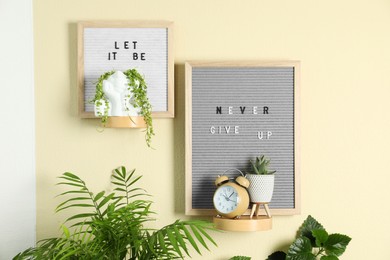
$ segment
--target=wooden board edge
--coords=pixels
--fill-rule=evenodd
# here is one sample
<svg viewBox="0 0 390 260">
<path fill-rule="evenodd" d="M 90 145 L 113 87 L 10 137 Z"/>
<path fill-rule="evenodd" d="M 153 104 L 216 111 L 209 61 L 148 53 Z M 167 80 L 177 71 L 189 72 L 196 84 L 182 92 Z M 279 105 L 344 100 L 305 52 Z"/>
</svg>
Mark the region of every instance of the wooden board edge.
<svg viewBox="0 0 390 260">
<path fill-rule="evenodd" d="M 185 63 L 185 211 L 187 215 L 192 215 L 191 210 L 192 212 L 192 67 L 189 63 Z"/>
<path fill-rule="evenodd" d="M 85 117 L 89 118 L 89 116 L 85 114 L 85 103 L 84 99 L 85 97 L 84 85 L 84 40 L 83 42 L 84 36 L 84 26 L 82 23 L 78 23 L 77 26 L 77 84 L 78 92 L 77 90 L 78 98 L 78 112 L 80 117 Z"/>
<path fill-rule="evenodd" d="M 164 118 L 174 118 L 174 115 L 171 113 L 167 111 L 163 111 L 161 112 L 152 112 L 152 117 L 153 119 Z M 79 111 L 79 116 L 80 118 L 89 119 L 99 119 L 99 117 L 96 117 L 93 112 Z"/>
<path fill-rule="evenodd" d="M 213 216 L 217 215 L 217 212 L 213 209 L 194 209 L 191 207 L 187 207 L 186 210 L 185 214 L 189 216 Z M 300 213 L 300 209 L 296 208 L 292 208 L 290 209 L 270 209 L 271 215 L 274 216 L 282 216 L 299 215 Z M 261 216 L 262 215 L 266 215 L 264 208 L 261 208 L 259 212 Z M 243 215 L 248 216 L 246 215 L 250 215 L 250 209 L 248 209 Z"/>
<path fill-rule="evenodd" d="M 211 216 L 217 213 L 212 209 L 192 209 L 192 161 L 190 160 L 192 157 L 192 135 L 191 130 L 192 124 L 189 122 L 192 117 L 192 111 L 188 111 L 192 109 L 192 96 L 188 93 L 192 91 L 192 69 L 195 67 L 244 67 L 249 66 L 254 67 L 258 66 L 259 67 L 271 66 L 278 67 L 294 67 L 294 102 L 296 106 L 294 108 L 295 117 L 294 122 L 294 133 L 295 137 L 294 154 L 294 208 L 288 209 L 271 209 L 272 215 L 297 215 L 301 214 L 301 194 L 300 171 L 300 132 L 298 127 L 300 123 L 300 61 L 296 60 L 285 60 L 253 61 L 205 61 L 194 60 L 185 62 L 185 77 L 186 93 L 185 97 L 186 105 L 185 131 L 186 135 L 185 140 L 186 142 L 185 147 L 185 175 L 186 179 L 185 184 L 185 192 L 186 196 L 185 201 L 185 214 L 194 216 L 198 215 Z M 248 209 L 245 213 L 245 215 L 250 215 L 250 210 Z M 261 209 L 259 214 L 265 214 L 265 210 Z"/>
<path fill-rule="evenodd" d="M 301 61 L 293 60 L 249 60 L 227 61 L 213 61 L 197 60 L 193 60 L 191 61 L 187 61 L 187 63 L 191 65 L 193 67 L 264 67 L 268 66 L 279 67 L 288 67 L 292 66 L 294 67 L 299 66 L 300 62 Z"/>
<path fill-rule="evenodd" d="M 109 27 L 114 28 L 127 28 L 125 27 L 134 28 L 167 28 L 173 26 L 173 22 L 172 21 L 164 20 L 86 20 L 78 22 L 82 25 L 82 26 L 90 28 L 105 28 Z"/>
<path fill-rule="evenodd" d="M 295 177 L 294 183 L 295 187 L 294 188 L 294 200 L 295 204 L 296 214 L 300 214 L 301 210 L 301 152 L 300 148 L 301 140 L 300 136 L 301 136 L 300 130 L 301 120 L 300 116 L 301 110 L 300 103 L 301 105 L 300 98 L 301 83 L 300 74 L 301 72 L 300 61 L 296 61 L 294 64 L 294 124 L 294 140 L 295 138 L 294 145 L 294 179 Z"/>
<path fill-rule="evenodd" d="M 168 41 L 168 50 L 167 48 L 168 54 L 168 63 L 167 65 L 168 69 L 167 74 L 168 72 L 167 93 L 168 97 L 167 102 L 167 113 L 160 117 L 174 118 L 175 116 L 175 97 L 174 70 L 174 41 L 173 26 L 174 26 L 173 22 L 166 22 L 169 23 L 165 25 L 167 29 L 168 37 L 167 35 Z"/>
<path fill-rule="evenodd" d="M 134 28 L 166 28 L 168 32 L 167 38 L 168 42 L 168 47 L 167 84 L 167 111 L 152 112 L 152 118 L 175 118 L 174 103 L 174 47 L 173 28 L 174 24 L 172 21 L 156 20 L 147 21 L 141 20 L 113 21 L 100 21 L 96 20 L 94 21 L 79 21 L 77 24 L 77 48 L 78 66 L 77 70 L 78 102 L 78 113 L 80 118 L 96 118 L 92 112 L 85 111 L 85 104 L 84 72 L 84 28 L 105 28 L 109 26 L 117 28 L 127 28 L 125 27 Z"/>
</svg>

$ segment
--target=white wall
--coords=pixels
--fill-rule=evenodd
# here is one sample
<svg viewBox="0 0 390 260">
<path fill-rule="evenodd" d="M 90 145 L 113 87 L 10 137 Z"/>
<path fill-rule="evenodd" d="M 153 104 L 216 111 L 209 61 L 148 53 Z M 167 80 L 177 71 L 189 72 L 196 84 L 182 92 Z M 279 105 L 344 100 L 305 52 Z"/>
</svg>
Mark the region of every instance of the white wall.
<svg viewBox="0 0 390 260">
<path fill-rule="evenodd" d="M 1 56 L 0 61 L 0 75 L 1 79 L 0 88 L 0 190 L 0 259 L 11 259 L 14 255 L 35 243 L 36 210 L 35 189 L 35 143 L 33 64 L 33 43 L 32 20 L 32 0 L 0 0 L 0 30 L 1 34 L 0 47 Z"/>
</svg>

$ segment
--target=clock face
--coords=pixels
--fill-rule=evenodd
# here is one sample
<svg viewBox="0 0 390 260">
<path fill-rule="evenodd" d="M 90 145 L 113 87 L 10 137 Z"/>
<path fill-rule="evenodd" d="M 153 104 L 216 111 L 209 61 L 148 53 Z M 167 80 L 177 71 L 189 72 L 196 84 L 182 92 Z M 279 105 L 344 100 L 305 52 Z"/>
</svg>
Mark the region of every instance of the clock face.
<svg viewBox="0 0 390 260">
<path fill-rule="evenodd" d="M 218 188 L 214 195 L 213 200 L 215 208 L 221 213 L 225 214 L 229 213 L 233 211 L 237 208 L 239 201 L 240 203 L 237 191 L 234 187 L 228 185 L 224 185 L 224 186 Z"/>
</svg>

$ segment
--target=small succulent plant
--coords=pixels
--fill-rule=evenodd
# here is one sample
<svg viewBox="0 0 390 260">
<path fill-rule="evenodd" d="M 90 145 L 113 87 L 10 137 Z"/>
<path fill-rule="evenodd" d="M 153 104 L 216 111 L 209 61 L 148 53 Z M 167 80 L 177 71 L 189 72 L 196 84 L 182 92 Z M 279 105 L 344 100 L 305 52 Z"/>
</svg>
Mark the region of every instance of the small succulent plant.
<svg viewBox="0 0 390 260">
<path fill-rule="evenodd" d="M 275 173 L 277 171 L 270 171 L 268 170 L 268 166 L 270 162 L 269 158 L 268 160 L 264 155 L 260 155 L 262 156 L 256 157 L 256 159 L 254 163 L 251 159 L 250 161 L 251 165 L 251 170 L 252 168 L 251 174 L 262 175 L 267 175 Z"/>
</svg>

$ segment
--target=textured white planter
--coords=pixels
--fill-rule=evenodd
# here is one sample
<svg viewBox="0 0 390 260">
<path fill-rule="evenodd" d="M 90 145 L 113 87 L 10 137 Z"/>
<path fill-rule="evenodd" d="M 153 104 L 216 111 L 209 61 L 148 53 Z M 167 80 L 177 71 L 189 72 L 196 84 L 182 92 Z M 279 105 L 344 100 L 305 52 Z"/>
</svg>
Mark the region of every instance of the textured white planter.
<svg viewBox="0 0 390 260">
<path fill-rule="evenodd" d="M 274 187 L 274 174 L 268 175 L 261 175 L 247 174 L 246 177 L 250 182 L 249 186 L 248 191 L 250 195 L 251 202 L 258 203 L 268 203 L 271 201 L 273 193 Z"/>
<path fill-rule="evenodd" d="M 134 108 L 134 97 L 132 93 L 128 88 L 129 81 L 124 73 L 120 71 L 117 71 L 101 83 L 103 84 L 103 90 L 104 94 L 108 100 L 108 111 L 107 115 L 111 117 L 112 116 L 140 116 L 140 108 Z M 94 108 L 95 116 L 98 117 L 104 115 L 104 111 L 106 107 L 106 103 L 102 100 L 96 100 Z"/>
</svg>

